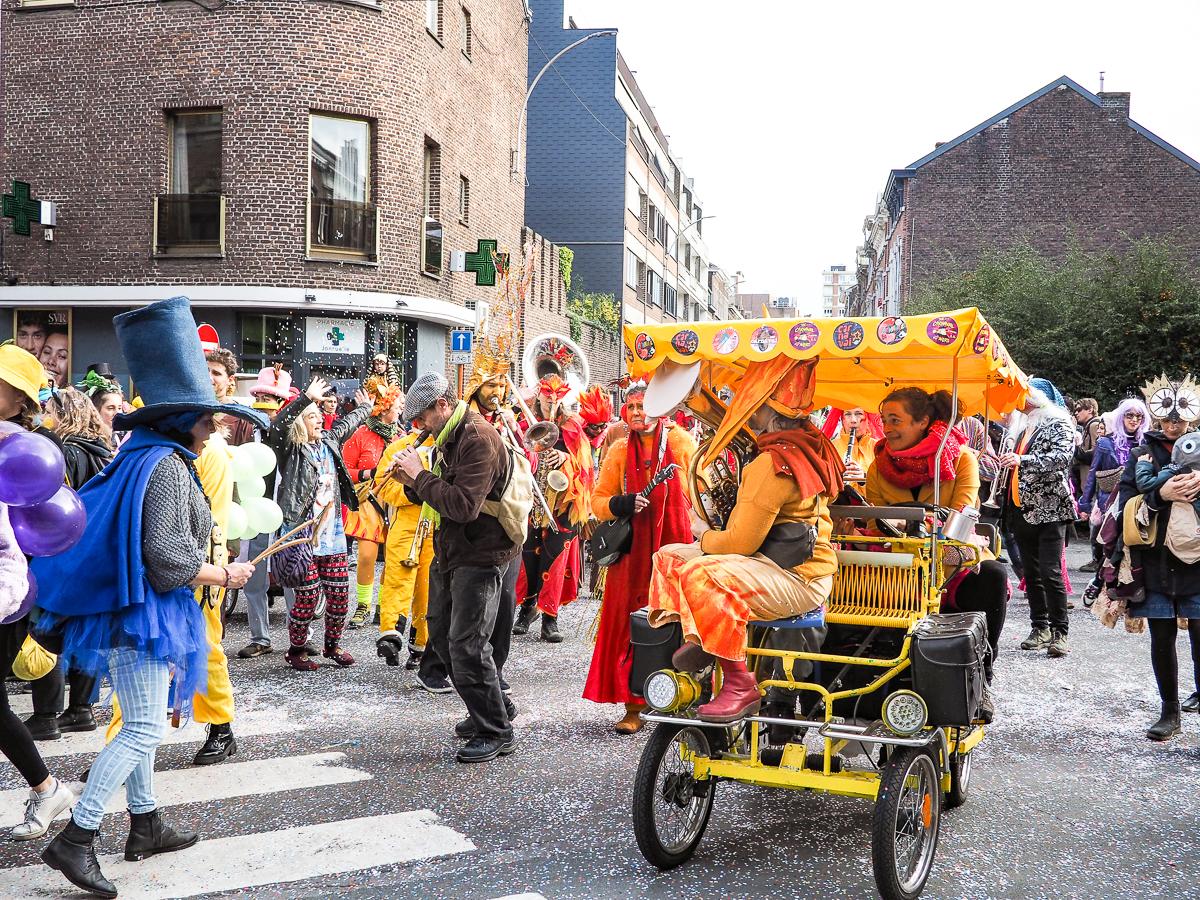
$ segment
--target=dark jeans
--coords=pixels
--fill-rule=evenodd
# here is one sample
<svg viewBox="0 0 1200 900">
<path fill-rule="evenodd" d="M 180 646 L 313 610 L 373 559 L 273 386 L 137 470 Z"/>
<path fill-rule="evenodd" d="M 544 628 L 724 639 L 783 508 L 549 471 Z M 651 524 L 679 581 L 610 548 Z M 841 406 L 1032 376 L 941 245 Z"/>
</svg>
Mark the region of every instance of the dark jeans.
<svg viewBox="0 0 1200 900">
<path fill-rule="evenodd" d="M 1064 551 L 1067 524 L 1062 522 L 1032 525 L 1018 514 L 1013 517 L 1012 525 L 1022 559 L 1032 627 L 1042 629 L 1048 628 L 1066 635 L 1068 631 L 1067 598 L 1062 573 L 1062 555 Z"/>
<path fill-rule="evenodd" d="M 979 571 L 967 575 L 957 589 L 954 601 L 958 610 L 965 612 L 982 612 L 986 618 L 988 641 L 991 653 L 986 665 L 986 673 L 990 682 L 993 663 L 997 655 L 999 639 L 1005 622 L 1009 592 L 1008 574 L 1004 565 L 994 560 L 986 560 L 980 564 Z"/>
<path fill-rule="evenodd" d="M 508 564 L 503 575 L 501 598 L 497 608 L 496 623 L 489 642 L 492 648 L 492 655 L 498 680 L 503 678 L 504 667 L 510 652 L 512 632 L 515 617 L 516 597 L 516 586 L 521 568 L 522 560 L 519 556 Z M 423 654 L 418 674 L 426 681 L 449 677 L 448 669 L 435 648 L 430 645 Z"/>
<path fill-rule="evenodd" d="M 502 569 L 496 566 L 460 567 L 441 572 L 436 563 L 431 567 L 428 615 L 429 639 L 448 669 L 448 674 L 482 737 L 510 739 L 512 731 L 499 685 L 490 639 L 496 624 L 496 618 L 502 592 Z"/>
</svg>

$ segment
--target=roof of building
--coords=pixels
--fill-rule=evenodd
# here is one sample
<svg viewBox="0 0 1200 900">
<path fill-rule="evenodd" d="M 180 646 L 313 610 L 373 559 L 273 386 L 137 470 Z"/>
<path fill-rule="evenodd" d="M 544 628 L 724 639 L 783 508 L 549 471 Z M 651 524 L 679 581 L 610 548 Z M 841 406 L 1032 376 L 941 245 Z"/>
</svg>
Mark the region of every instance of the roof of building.
<svg viewBox="0 0 1200 900">
<path fill-rule="evenodd" d="M 894 170 L 893 174 L 904 177 L 984 131 L 1007 117 L 1051 92 L 1063 87 L 1073 90 L 1085 99 L 1101 109 L 1104 105 L 1100 97 L 1092 93 L 1070 78 L 1064 75 L 950 141 L 942 144 L 929 153 L 910 164 L 903 170 Z M 1126 122 L 1133 130 L 1195 169 L 1200 172 L 1200 163 L 1185 153 L 1127 117 Z"/>
</svg>

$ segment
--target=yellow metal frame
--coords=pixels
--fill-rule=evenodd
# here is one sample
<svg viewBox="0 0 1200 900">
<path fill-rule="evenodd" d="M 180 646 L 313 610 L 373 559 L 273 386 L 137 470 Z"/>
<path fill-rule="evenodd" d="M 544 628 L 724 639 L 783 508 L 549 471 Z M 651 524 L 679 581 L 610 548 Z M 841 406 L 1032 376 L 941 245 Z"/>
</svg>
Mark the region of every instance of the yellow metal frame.
<svg viewBox="0 0 1200 900">
<path fill-rule="evenodd" d="M 784 677 L 759 680 L 760 692 L 775 688 L 816 693 L 824 700 L 824 723 L 840 721 L 833 713 L 835 702 L 879 691 L 909 667 L 913 626 L 923 618 L 940 610 L 940 562 L 943 548 L 975 548 L 971 545 L 937 538 L 834 537 L 845 548 L 871 549 L 912 556 L 912 567 L 858 565 L 840 566 L 825 617 L 827 622 L 856 626 L 902 628 L 906 632 L 898 655 L 890 659 L 747 647 L 747 661 L 780 659 Z M 692 762 L 695 779 L 722 778 L 754 785 L 816 791 L 875 800 L 879 787 L 879 772 L 866 770 L 833 771 L 833 760 L 850 741 L 824 736 L 821 770 L 808 767 L 807 751 L 801 744 L 787 744 L 779 765 L 764 764 L 760 757 L 761 722 L 749 722 L 749 754 L 699 757 L 682 750 L 684 762 Z M 869 666 L 882 670 L 874 680 L 862 687 L 831 691 L 824 685 L 794 679 L 794 667 L 799 660 L 841 665 Z M 944 728 L 948 754 L 968 754 L 984 737 L 984 728 L 975 725 L 969 729 Z M 942 772 L 943 791 L 950 789 L 950 775 Z M 863 743 L 879 743 L 864 735 Z"/>
</svg>

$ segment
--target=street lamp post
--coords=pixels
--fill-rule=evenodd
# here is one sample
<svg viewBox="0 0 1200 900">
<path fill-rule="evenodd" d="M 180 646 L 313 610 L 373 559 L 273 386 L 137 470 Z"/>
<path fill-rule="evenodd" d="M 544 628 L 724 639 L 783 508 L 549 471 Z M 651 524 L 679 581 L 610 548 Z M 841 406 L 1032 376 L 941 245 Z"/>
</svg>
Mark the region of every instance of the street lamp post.
<svg viewBox="0 0 1200 900">
<path fill-rule="evenodd" d="M 531 82 L 526 94 L 519 121 L 516 147 L 512 149 L 510 157 L 510 178 L 516 177 L 521 171 L 519 164 L 521 151 L 524 141 L 524 133 L 529 100 L 533 92 L 543 75 L 554 63 L 568 52 L 594 38 L 602 36 L 616 36 L 618 32 L 614 29 L 610 29 L 592 32 L 564 47 L 548 60 Z"/>
</svg>

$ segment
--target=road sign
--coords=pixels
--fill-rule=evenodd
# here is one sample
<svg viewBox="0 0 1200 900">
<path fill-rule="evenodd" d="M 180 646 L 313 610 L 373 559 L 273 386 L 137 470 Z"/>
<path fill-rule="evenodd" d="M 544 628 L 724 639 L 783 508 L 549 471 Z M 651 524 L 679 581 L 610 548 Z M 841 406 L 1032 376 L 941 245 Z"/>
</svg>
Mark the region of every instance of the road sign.
<svg viewBox="0 0 1200 900">
<path fill-rule="evenodd" d="M 452 352 L 470 354 L 472 347 L 473 332 L 466 330 L 452 330 L 450 334 L 450 348 Z"/>
<path fill-rule="evenodd" d="M 471 358 L 470 352 L 451 352 L 450 357 L 450 361 L 451 365 L 462 366 L 469 365 Z"/>
</svg>

